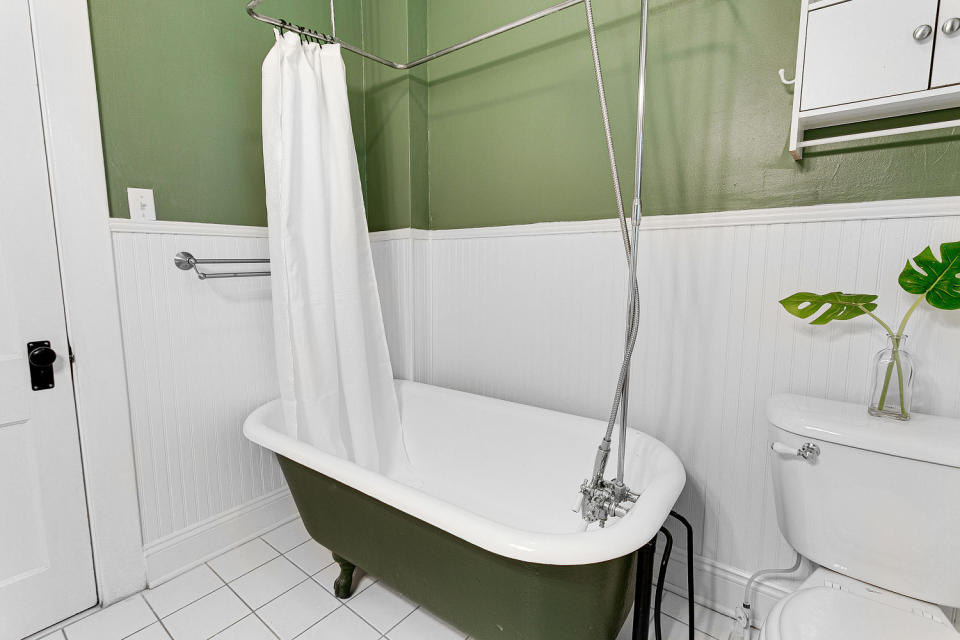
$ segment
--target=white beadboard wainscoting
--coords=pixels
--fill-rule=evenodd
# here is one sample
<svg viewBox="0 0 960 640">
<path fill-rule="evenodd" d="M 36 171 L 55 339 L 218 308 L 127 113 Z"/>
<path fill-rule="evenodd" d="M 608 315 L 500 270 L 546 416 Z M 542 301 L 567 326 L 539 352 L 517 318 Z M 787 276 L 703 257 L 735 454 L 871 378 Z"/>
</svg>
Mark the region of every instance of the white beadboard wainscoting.
<svg viewBox="0 0 960 640">
<path fill-rule="evenodd" d="M 786 314 L 776 301 L 798 290 L 879 293 L 880 317 L 897 320 L 911 301 L 895 281 L 906 260 L 927 245 L 960 239 L 960 198 L 933 199 L 649 218 L 643 222 L 639 268 L 643 316 L 633 372 L 631 411 L 635 424 L 673 447 L 687 468 L 688 483 L 677 509 L 694 523 L 698 600 L 728 615 L 740 601 L 748 574 L 759 568 L 791 565 L 794 555 L 778 533 L 769 476 L 764 405 L 771 393 L 790 392 L 860 402 L 866 398 L 870 359 L 884 344 L 884 335 L 868 318 L 814 328 Z M 275 395 L 268 279 L 199 280 L 172 267 L 173 254 L 184 249 L 200 257 L 250 257 L 267 255 L 264 229 L 213 225 L 113 222 L 144 534 L 153 579 L 190 567 L 235 537 L 252 537 L 263 521 L 253 516 L 293 513 L 275 461 L 242 438 L 239 425 L 251 408 Z M 625 309 L 625 259 L 615 220 L 440 231 L 402 230 L 370 234 L 394 372 L 401 377 L 598 418 L 608 414 L 622 346 Z M 918 361 L 916 410 L 960 416 L 960 314 L 925 309 L 914 317 L 907 346 Z M 676 544 L 669 588 L 684 593 L 683 535 L 672 526 Z M 760 617 L 791 582 L 760 587 L 756 613 Z"/>
<path fill-rule="evenodd" d="M 144 223 L 117 220 L 111 222 L 127 375 L 143 537 L 150 585 L 221 552 L 225 546 L 257 535 L 296 513 L 274 456 L 246 440 L 241 434 L 242 422 L 251 410 L 278 395 L 274 361 L 269 278 L 244 278 L 200 281 L 195 274 L 174 268 L 173 255 L 186 250 L 201 258 L 251 258 L 268 256 L 266 229 L 214 225 L 152 222 Z M 263 267 L 239 265 L 236 270 Z"/>
</svg>

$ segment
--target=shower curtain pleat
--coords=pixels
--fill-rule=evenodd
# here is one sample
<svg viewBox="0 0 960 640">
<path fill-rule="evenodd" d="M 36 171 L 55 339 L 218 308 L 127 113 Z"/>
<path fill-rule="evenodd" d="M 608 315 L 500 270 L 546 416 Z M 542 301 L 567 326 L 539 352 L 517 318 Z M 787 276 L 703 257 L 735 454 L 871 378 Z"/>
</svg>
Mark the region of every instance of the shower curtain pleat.
<svg viewBox="0 0 960 640">
<path fill-rule="evenodd" d="M 263 65 L 263 137 L 276 349 L 281 396 L 288 433 L 323 450 L 379 472 L 404 477 L 410 476 L 372 259 L 351 125 L 344 66 L 339 45 L 302 44 L 297 34 L 278 36 Z"/>
</svg>

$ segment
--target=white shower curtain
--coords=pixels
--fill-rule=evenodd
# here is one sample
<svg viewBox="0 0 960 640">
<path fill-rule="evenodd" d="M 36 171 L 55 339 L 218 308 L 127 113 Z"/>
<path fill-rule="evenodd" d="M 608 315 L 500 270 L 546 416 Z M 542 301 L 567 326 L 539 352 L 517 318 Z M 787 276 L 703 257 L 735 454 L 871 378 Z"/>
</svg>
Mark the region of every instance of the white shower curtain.
<svg viewBox="0 0 960 640">
<path fill-rule="evenodd" d="M 408 467 L 368 236 L 348 103 L 345 71 L 339 45 L 302 44 L 298 36 L 289 32 L 278 39 L 263 63 L 263 137 L 276 349 L 281 394 L 288 433 L 323 450 L 384 474 L 408 476 Z"/>
</svg>

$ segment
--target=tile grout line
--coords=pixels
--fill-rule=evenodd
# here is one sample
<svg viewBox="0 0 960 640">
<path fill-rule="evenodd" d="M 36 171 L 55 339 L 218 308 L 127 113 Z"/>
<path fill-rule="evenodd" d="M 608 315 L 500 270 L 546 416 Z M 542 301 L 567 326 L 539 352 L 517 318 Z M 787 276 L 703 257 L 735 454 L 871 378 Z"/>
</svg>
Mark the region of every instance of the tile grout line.
<svg viewBox="0 0 960 640">
<path fill-rule="evenodd" d="M 239 624 L 243 621 L 252 616 L 257 617 L 252 610 L 249 614 L 245 615 L 238 620 L 232 623 L 228 626 L 221 630 L 215 633 L 214 636 L 211 636 L 210 640 L 215 640 L 216 636 L 223 633 L 233 627 Z M 268 631 L 276 637 L 272 630 L 269 626 L 263 623 L 266 627 Z M 259 620 L 261 618 L 256 618 Z"/>
<path fill-rule="evenodd" d="M 363 616 L 359 613 L 351 608 L 347 602 L 343 602 L 342 606 L 346 608 L 355 615 L 361 620 L 368 626 L 381 636 L 381 639 L 386 637 L 384 632 L 382 632 Z"/>
<path fill-rule="evenodd" d="M 385 632 L 383 634 L 384 638 L 388 636 L 386 635 L 393 631 L 402 623 L 414 613 L 422 607 L 418 604 L 414 609 L 407 614 L 400 620 L 392 626 Z"/>
<path fill-rule="evenodd" d="M 279 557 L 284 556 L 278 552 L 278 556 L 274 556 L 262 563 L 248 570 L 233 578 L 234 581 L 248 574 L 275 560 Z M 210 564 L 213 560 L 223 556 L 217 556 L 218 557 L 204 563 L 207 566 L 226 584 L 226 582 L 223 577 L 219 575 L 216 571 Z M 264 541 L 272 550 L 276 551 L 277 550 Z M 230 552 L 226 552 L 224 555 Z M 185 574 L 180 574 L 183 575 Z"/>
<path fill-rule="evenodd" d="M 279 554 L 283 556 L 283 552 L 279 550 L 279 548 L 270 543 L 265 539 L 261 536 L 258 538 L 263 541 L 268 546 Z"/>
<path fill-rule="evenodd" d="M 338 603 L 338 606 L 331 611 L 326 614 L 321 618 L 296 635 L 292 640 L 296 640 L 296 638 L 299 638 L 309 631 L 311 629 L 318 625 L 324 620 L 331 616 L 335 612 L 346 606 L 344 603 Z"/>
<path fill-rule="evenodd" d="M 294 521 L 292 519 L 291 521 L 259 536 L 262 541 L 283 556 L 286 552 L 282 551 L 276 546 L 263 537 L 289 524 Z M 308 534 L 308 538 L 302 542 L 296 545 L 287 551 L 288 552 L 314 539 Z"/>
<path fill-rule="evenodd" d="M 270 633 L 278 640 L 282 640 L 278 634 L 274 630 L 257 612 L 256 610 L 251 608 L 233 589 L 228 582 L 227 587 L 251 612 L 251 615 L 257 618 Z M 216 632 L 221 634 L 226 628 Z"/>
<path fill-rule="evenodd" d="M 197 566 L 205 566 L 213 572 L 217 579 L 221 580 L 221 585 L 206 593 L 168 613 L 164 617 L 168 617 L 195 603 L 213 593 L 226 585 L 226 583 L 221 576 L 205 563 Z M 158 619 L 161 623 L 163 619 L 159 616 L 144 594 L 145 594 L 152 589 L 146 589 L 140 593 L 147 605 Z M 180 575 L 187 575 L 188 572 Z"/>
<path fill-rule="evenodd" d="M 146 605 L 155 618 L 155 620 L 142 627 L 141 627 L 126 635 L 121 638 L 121 640 L 124 640 L 147 628 L 156 622 L 159 622 L 159 619 L 156 615 L 152 608 L 143 596 L 141 591 L 136 594 L 119 602 L 114 604 L 119 604 L 122 602 L 133 599 L 135 597 L 139 597 Z M 65 627 L 59 630 L 63 632 L 63 635 L 66 640 L 71 640 L 67 634 L 68 627 Z M 85 620 L 100 612 L 105 611 L 111 607 L 107 607 L 105 608 L 101 608 L 100 611 L 96 612 L 90 616 L 82 619 Z M 56 632 L 52 632 L 54 633 L 50 635 L 56 635 Z M 46 636 L 45 638 L 40 640 L 46 640 Z M 72 624 L 68 626 L 73 626 Z"/>
<path fill-rule="evenodd" d="M 168 637 L 172 639 L 173 637 L 169 630 L 164 623 L 162 618 L 159 616 L 154 608 L 147 599 L 148 598 L 143 597 L 143 599 L 147 606 L 153 614 L 157 619 L 157 621 Z M 205 594 L 199 598 L 181 608 L 181 609 L 194 603 L 205 597 L 210 594 Z M 145 630 L 147 628 L 152 625 L 152 622 L 148 627 L 144 627 Z M 169 616 L 176 612 L 172 612 Z M 141 598 L 142 596 L 142 592 L 141 592 Z M 134 633 L 140 633 L 138 632 L 140 631 L 136 632 Z M 131 634 L 131 636 L 134 635 L 135 634 Z M 129 638 L 130 636 L 126 636 Z M 178 611 L 180 610 L 179 608 Z"/>
<path fill-rule="evenodd" d="M 260 621 L 277 640 L 281 640 L 277 634 L 257 613 L 257 611 L 248 605 L 231 586 L 229 582 L 224 581 L 226 588 L 230 590 L 241 602 L 246 607 L 250 610 L 252 615 L 256 617 Z M 219 631 L 215 635 L 221 633 L 234 624 L 247 617 L 248 616 L 243 616 L 241 619 Z M 211 567 L 209 568 L 222 580 L 224 579 Z"/>
<path fill-rule="evenodd" d="M 74 624 L 94 615 L 104 609 L 99 605 L 95 605 L 87 609 L 47 627 L 42 629 L 27 637 L 36 640 L 49 640 L 60 633 L 63 639 L 65 640 L 66 636 L 65 632 L 66 628 Z M 42 636 L 38 636 L 45 631 L 49 632 Z"/>
<path fill-rule="evenodd" d="M 314 582 L 309 576 L 272 598 L 255 609 L 245 601 L 244 602 L 254 612 L 268 605 L 307 582 Z M 244 599 L 237 594 L 242 600 Z"/>
</svg>

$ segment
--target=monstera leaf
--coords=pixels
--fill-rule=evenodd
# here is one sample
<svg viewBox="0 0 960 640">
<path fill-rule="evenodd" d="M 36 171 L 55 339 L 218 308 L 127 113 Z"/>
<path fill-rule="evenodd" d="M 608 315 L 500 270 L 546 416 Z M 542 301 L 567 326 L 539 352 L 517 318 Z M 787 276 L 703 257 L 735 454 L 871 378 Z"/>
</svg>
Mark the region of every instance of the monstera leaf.
<svg viewBox="0 0 960 640">
<path fill-rule="evenodd" d="M 929 246 L 912 259 L 919 269 L 908 262 L 898 278 L 901 287 L 908 292 L 923 296 L 931 306 L 945 310 L 960 309 L 960 242 L 940 244 L 941 260 L 937 260 Z"/>
<path fill-rule="evenodd" d="M 827 310 L 809 323 L 817 326 L 826 324 L 833 320 L 849 320 L 863 315 L 876 309 L 878 305 L 873 301 L 877 299 L 877 295 L 865 294 L 848 294 L 837 291 L 825 294 L 818 294 L 806 292 L 799 292 L 781 300 L 780 303 L 791 315 L 804 319 L 816 314 L 823 306 L 828 305 Z"/>
</svg>

